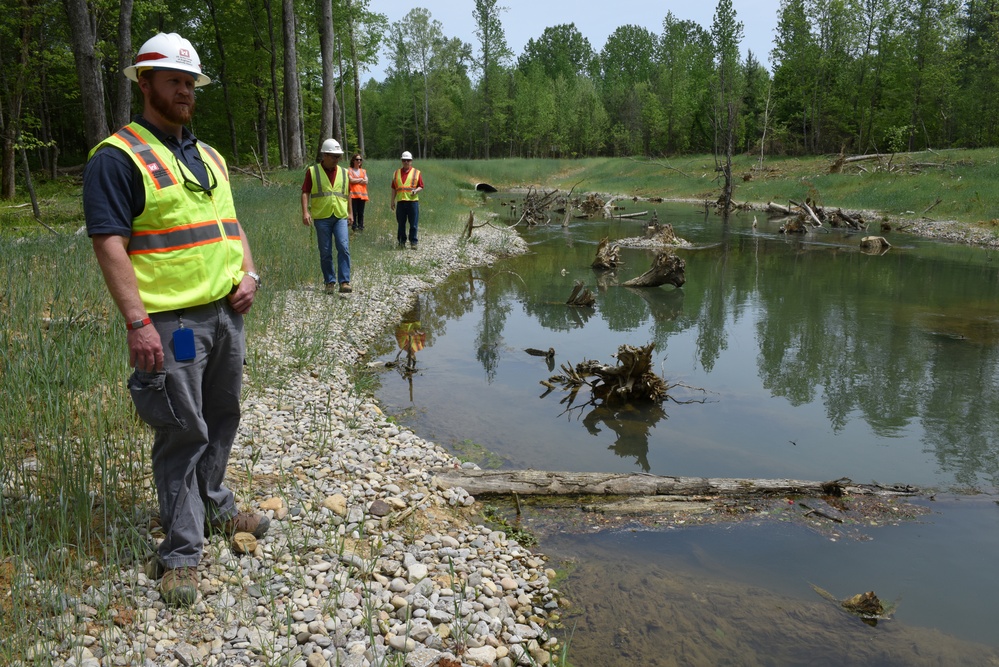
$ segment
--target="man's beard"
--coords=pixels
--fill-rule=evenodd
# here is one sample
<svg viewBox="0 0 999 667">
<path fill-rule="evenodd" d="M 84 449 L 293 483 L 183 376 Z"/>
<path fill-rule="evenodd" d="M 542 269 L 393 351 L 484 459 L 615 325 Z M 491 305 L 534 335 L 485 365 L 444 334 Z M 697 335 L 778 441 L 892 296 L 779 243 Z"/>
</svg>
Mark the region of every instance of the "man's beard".
<svg viewBox="0 0 999 667">
<path fill-rule="evenodd" d="M 195 102 L 192 95 L 190 105 L 186 107 L 176 106 L 170 101 L 159 94 L 155 87 L 151 87 L 150 92 L 150 102 L 151 106 L 170 122 L 180 125 L 187 125 L 192 119 L 195 106 Z"/>
</svg>

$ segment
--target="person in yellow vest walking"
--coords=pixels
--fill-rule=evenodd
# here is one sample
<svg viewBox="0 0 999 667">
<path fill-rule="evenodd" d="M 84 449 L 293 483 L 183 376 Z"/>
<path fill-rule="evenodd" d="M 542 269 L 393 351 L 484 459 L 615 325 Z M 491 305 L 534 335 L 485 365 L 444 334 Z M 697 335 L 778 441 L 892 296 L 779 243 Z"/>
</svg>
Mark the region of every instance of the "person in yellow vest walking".
<svg viewBox="0 0 999 667">
<path fill-rule="evenodd" d="M 392 190 L 391 209 L 395 212 L 398 226 L 397 231 L 397 240 L 400 248 L 404 248 L 407 240 L 407 220 L 409 223 L 408 240 L 412 249 L 418 249 L 419 192 L 424 189 L 424 185 L 421 172 L 412 167 L 412 154 L 406 150 L 401 156 L 402 167 L 394 172 L 392 183 Z"/>
<path fill-rule="evenodd" d="M 364 231 L 364 213 L 366 204 L 369 199 L 367 189 L 368 179 L 366 171 L 363 167 L 363 157 L 359 154 L 355 154 L 351 159 L 348 171 L 350 187 L 350 197 L 353 219 L 352 230 L 357 231 Z"/>
<path fill-rule="evenodd" d="M 233 493 L 224 483 L 227 462 L 240 420 L 240 397 L 245 348 L 243 316 L 249 312 L 260 284 L 246 236 L 236 216 L 226 162 L 214 149 L 196 139 L 187 127 L 195 109 L 195 88 L 210 83 L 190 42 L 175 33 L 160 34 L 146 41 L 124 74 L 138 85 L 144 100 L 142 114 L 93 149 L 84 171 L 83 206 L 88 232 L 108 289 L 124 320 L 132 374 L 127 383 L 138 415 L 153 428 L 152 467 L 164 537 L 150 571 L 162 576 L 160 589 L 163 600 L 170 605 L 191 605 L 196 601 L 200 580 L 197 571 L 206 534 L 214 530 L 230 536 L 238 531 L 262 537 L 270 524 L 264 514 L 238 512 Z"/>
<path fill-rule="evenodd" d="M 335 139 L 327 139 L 323 143 L 320 151 L 322 155 L 321 161 L 306 170 L 301 197 L 303 224 L 315 226 L 320 258 L 320 265 L 324 280 L 326 292 L 331 294 L 336 291 L 338 279 L 340 293 L 348 293 L 352 291 L 350 280 L 351 267 L 349 249 L 349 227 L 354 219 L 348 200 L 349 187 L 347 170 L 337 165 L 343 153 L 341 146 Z M 337 255 L 336 268 L 334 272 L 332 252 L 334 241 Z"/>
</svg>

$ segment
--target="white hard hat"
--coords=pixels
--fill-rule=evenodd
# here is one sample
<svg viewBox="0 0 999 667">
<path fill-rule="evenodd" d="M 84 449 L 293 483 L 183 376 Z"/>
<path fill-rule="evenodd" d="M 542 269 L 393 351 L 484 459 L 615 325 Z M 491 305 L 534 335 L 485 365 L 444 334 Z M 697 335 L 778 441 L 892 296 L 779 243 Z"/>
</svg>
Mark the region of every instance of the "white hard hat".
<svg viewBox="0 0 999 667">
<path fill-rule="evenodd" d="M 189 41 L 176 33 L 159 33 L 144 43 L 137 53 L 135 64 L 127 67 L 123 71 L 126 77 L 133 81 L 137 82 L 139 72 L 146 68 L 176 70 L 187 72 L 195 76 L 195 86 L 200 87 L 210 83 L 211 79 L 202 73 L 200 57 L 197 52 Z"/>
<path fill-rule="evenodd" d="M 412 154 L 408 151 L 404 151 L 401 156 L 402 161 L 403 160 L 412 160 Z"/>
<path fill-rule="evenodd" d="M 321 148 L 321 153 L 326 153 L 338 155 L 342 155 L 343 151 L 340 145 L 336 140 L 331 138 L 324 141 Z"/>
</svg>

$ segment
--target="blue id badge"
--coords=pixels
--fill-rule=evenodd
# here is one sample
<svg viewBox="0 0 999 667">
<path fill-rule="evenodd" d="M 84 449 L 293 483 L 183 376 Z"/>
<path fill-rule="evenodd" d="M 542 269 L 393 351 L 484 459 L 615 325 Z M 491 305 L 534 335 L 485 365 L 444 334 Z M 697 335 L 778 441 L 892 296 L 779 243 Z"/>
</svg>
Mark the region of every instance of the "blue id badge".
<svg viewBox="0 0 999 667">
<path fill-rule="evenodd" d="M 190 361 L 194 360 L 196 355 L 194 334 L 193 330 L 183 327 L 173 331 L 173 341 L 174 353 L 176 361 Z"/>
</svg>

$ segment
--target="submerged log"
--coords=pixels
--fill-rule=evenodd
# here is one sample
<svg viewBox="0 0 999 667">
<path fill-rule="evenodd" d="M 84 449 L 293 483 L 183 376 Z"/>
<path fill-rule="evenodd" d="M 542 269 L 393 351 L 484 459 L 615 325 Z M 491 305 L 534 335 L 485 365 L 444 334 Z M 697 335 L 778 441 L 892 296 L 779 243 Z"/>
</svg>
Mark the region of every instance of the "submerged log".
<svg viewBox="0 0 999 667">
<path fill-rule="evenodd" d="M 451 469 L 435 471 L 436 484 L 444 488 L 462 487 L 474 496 L 487 495 L 664 495 L 683 496 L 706 495 L 737 497 L 776 495 L 916 495 L 919 489 L 906 485 L 856 484 L 846 478 L 823 482 L 787 479 L 745 479 L 660 476 L 646 474 L 566 472 L 531 470 L 492 470 Z"/>
<path fill-rule="evenodd" d="M 883 255 L 891 248 L 891 244 L 882 236 L 866 236 L 861 239 L 860 246 L 861 251 L 870 255 Z"/>
<path fill-rule="evenodd" d="M 624 286 L 633 287 L 654 287 L 666 284 L 671 284 L 679 288 L 685 283 L 685 260 L 667 252 L 662 252 L 657 255 L 651 268 L 641 275 L 623 283 Z"/>
</svg>

